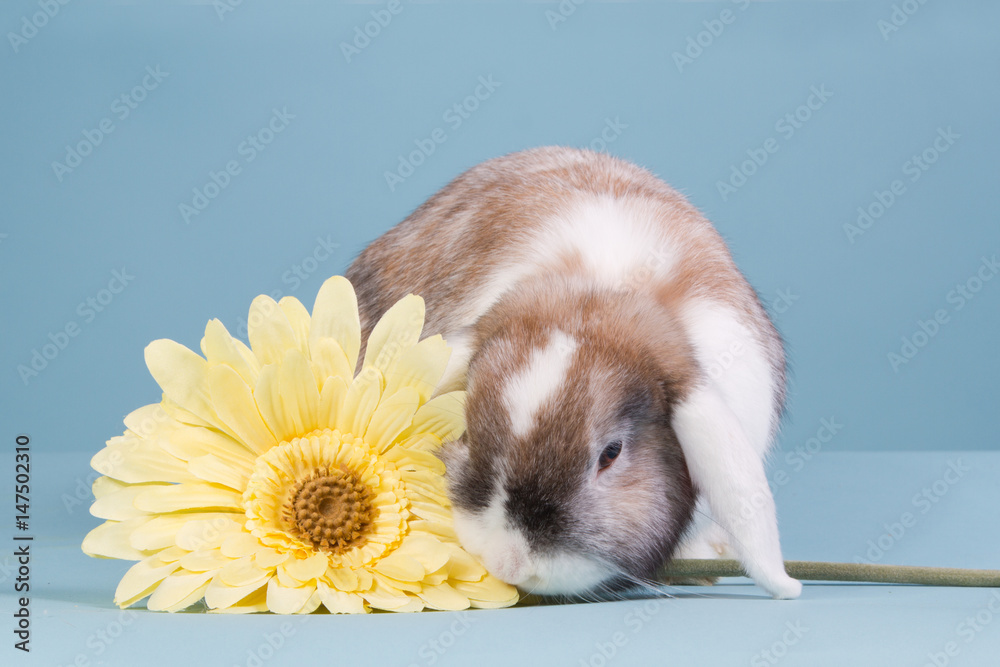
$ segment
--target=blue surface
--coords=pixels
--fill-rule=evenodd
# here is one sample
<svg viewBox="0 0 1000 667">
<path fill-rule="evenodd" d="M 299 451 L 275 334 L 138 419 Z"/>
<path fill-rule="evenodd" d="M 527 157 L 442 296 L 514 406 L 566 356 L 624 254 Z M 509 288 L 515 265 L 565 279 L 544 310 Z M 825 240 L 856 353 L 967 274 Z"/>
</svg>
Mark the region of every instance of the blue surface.
<svg viewBox="0 0 1000 667">
<path fill-rule="evenodd" d="M 998 85 L 1000 4 L 984 1 L 919 2 L 445 3 L 360 4 L 243 2 L 221 14 L 217 3 L 123 4 L 13 0 L 0 5 L 0 211 L 0 437 L 10 448 L 17 433 L 29 433 L 36 456 L 32 487 L 37 582 L 33 664 L 139 664 L 151 650 L 167 665 L 184 656 L 200 664 L 240 664 L 287 619 L 152 615 L 142 612 L 101 656 L 92 634 L 117 622 L 107 603 L 125 564 L 86 559 L 76 545 L 96 521 L 87 515 L 88 457 L 122 429 L 121 416 L 160 396 L 141 359 L 148 341 L 167 336 L 194 348 L 212 316 L 240 333 L 252 296 L 293 294 L 309 305 L 324 277 L 342 272 L 357 252 L 461 171 L 489 157 L 544 144 L 590 145 L 647 166 L 683 192 L 716 223 L 788 341 L 793 373 L 788 416 L 771 468 L 787 558 L 859 559 L 909 511 L 918 522 L 880 558 L 885 562 L 997 567 L 997 511 L 1000 285 L 989 262 L 1000 253 Z M 986 591 L 844 586 L 807 587 L 803 601 L 760 601 L 758 589 L 742 584 L 687 593 L 630 633 L 640 601 L 482 612 L 437 664 L 520 660 L 599 665 L 594 646 L 621 630 L 628 640 L 609 664 L 656 663 L 679 655 L 678 664 L 748 664 L 800 621 L 809 628 L 780 664 L 922 664 L 954 638 L 958 624 L 989 602 Z M 268 664 L 365 646 L 355 663 L 430 664 L 429 643 L 461 617 L 429 613 L 415 617 L 292 620 L 296 635 Z M 998 650 L 999 620 L 975 635 L 948 664 L 988 664 Z M 919 498 L 959 455 L 977 465 L 935 501 Z M 356 53 L 342 47 L 378 17 L 386 24 Z M 10 609 L 8 561 L 0 554 L 5 610 Z M 14 469 L 11 455 L 0 484 L 8 499 Z M 875 217 L 858 228 L 859 206 Z M 926 171 L 913 160 L 927 150 Z"/>
<path fill-rule="evenodd" d="M 1000 651 L 1000 590 L 808 583 L 799 601 L 774 601 L 743 578 L 712 587 L 683 587 L 670 590 L 677 598 L 406 615 L 280 617 L 269 615 L 246 617 L 118 611 L 110 598 L 128 562 L 89 559 L 78 547 L 94 520 L 86 514 L 87 502 L 77 504 L 75 488 L 86 475 L 85 455 L 37 456 L 35 468 L 52 493 L 36 500 L 32 655 L 6 664 L 70 665 L 78 657 L 92 665 L 255 665 L 249 652 L 289 639 L 267 664 L 312 664 L 320 655 L 331 664 L 378 665 L 559 665 L 602 664 L 598 656 L 618 639 L 615 657 L 605 664 L 748 665 L 925 665 L 953 641 L 959 652 L 948 665 L 995 665 Z M 820 453 L 776 488 L 786 558 L 971 567 L 1000 567 L 1000 535 L 996 530 L 1000 493 L 1000 454 L 994 452 L 900 453 Z M 10 557 L 0 555 L 0 605 L 12 611 Z M 905 512 L 913 515 L 909 529 L 896 526 Z M 4 656 L 16 653 L 5 645 Z"/>
</svg>

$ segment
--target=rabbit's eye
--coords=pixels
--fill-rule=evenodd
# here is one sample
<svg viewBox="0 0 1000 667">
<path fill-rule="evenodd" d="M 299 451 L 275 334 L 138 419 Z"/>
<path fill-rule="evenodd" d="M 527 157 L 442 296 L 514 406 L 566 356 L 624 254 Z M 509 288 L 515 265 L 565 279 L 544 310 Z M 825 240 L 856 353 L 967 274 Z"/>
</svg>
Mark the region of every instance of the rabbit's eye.
<svg viewBox="0 0 1000 667">
<path fill-rule="evenodd" d="M 603 470 L 611 466 L 620 454 L 623 446 L 623 443 L 619 440 L 615 440 L 607 445 L 602 452 L 599 458 L 599 470 Z"/>
</svg>

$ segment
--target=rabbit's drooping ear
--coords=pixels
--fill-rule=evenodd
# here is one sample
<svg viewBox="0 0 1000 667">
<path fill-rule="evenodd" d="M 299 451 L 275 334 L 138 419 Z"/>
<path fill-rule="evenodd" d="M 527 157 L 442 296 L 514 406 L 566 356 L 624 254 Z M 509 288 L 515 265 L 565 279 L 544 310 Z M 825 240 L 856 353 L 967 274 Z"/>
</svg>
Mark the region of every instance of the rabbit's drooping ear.
<svg viewBox="0 0 1000 667">
<path fill-rule="evenodd" d="M 674 410 L 672 423 L 683 450 L 694 486 L 706 500 L 713 516 L 729 536 L 732 548 L 750 577 L 775 598 L 784 599 L 797 598 L 803 585 L 785 572 L 779 540 L 775 507 L 766 477 L 762 455 L 754 449 L 736 416 L 729 407 L 716 387 L 710 381 L 693 390 Z"/>
</svg>

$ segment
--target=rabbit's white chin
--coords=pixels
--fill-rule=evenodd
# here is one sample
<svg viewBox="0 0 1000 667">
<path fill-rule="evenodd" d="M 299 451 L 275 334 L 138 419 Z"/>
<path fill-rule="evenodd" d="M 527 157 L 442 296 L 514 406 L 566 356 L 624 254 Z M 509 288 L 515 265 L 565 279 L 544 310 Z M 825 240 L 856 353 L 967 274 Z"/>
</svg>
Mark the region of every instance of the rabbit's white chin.
<svg viewBox="0 0 1000 667">
<path fill-rule="evenodd" d="M 495 502 L 482 513 L 472 513 L 453 508 L 454 527 L 460 542 L 467 551 L 481 561 L 490 574 L 528 593 L 550 595 L 583 593 L 596 587 L 614 575 L 610 568 L 584 556 L 565 552 L 550 554 L 539 554 L 530 548 L 520 529 L 509 527 L 503 515 L 501 502 Z"/>
<path fill-rule="evenodd" d="M 535 573 L 516 585 L 525 593 L 535 593 L 545 595 L 566 595 L 579 594 L 594 589 L 614 574 L 606 567 L 582 556 L 571 554 L 559 554 L 554 556 L 535 558 Z"/>
</svg>

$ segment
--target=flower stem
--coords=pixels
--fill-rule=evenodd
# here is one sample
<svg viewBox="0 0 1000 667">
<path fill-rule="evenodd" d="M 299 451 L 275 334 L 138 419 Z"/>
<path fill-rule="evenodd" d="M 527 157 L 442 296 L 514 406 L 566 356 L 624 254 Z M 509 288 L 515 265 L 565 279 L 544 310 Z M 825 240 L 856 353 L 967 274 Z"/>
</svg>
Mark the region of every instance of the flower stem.
<svg viewBox="0 0 1000 667">
<path fill-rule="evenodd" d="M 803 561 L 785 561 L 785 569 L 791 577 L 802 580 L 903 584 L 958 587 L 1000 587 L 1000 570 L 872 564 Z M 661 570 L 658 576 L 659 580 L 685 578 L 742 577 L 747 575 L 738 561 L 729 559 L 678 559 L 671 562 Z"/>
</svg>

